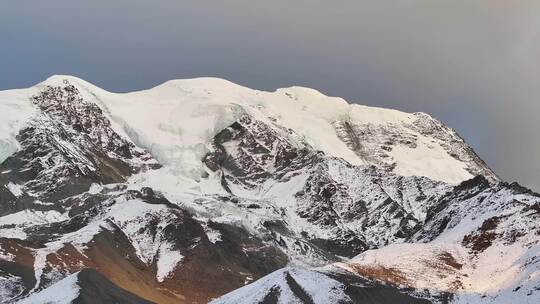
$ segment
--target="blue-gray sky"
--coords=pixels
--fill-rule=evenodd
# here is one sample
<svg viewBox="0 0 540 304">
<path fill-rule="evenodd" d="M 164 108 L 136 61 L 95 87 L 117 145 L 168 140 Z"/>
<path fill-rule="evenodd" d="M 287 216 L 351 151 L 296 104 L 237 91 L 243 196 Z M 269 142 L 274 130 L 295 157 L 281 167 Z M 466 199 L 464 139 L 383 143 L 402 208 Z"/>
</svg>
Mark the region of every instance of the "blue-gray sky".
<svg viewBox="0 0 540 304">
<path fill-rule="evenodd" d="M 500 176 L 540 190 L 540 4 L 535 0 L 378 0 L 333 1 L 311 0 L 270 1 L 234 0 L 229 1 L 117 0 L 74 1 L 70 0 L 1 0 L 0 5 L 0 89 L 28 87 L 53 74 L 71 74 L 85 79 L 111 91 L 121 92 L 148 88 L 170 79 L 203 76 L 221 77 L 253 88 L 271 90 L 283 86 L 301 85 L 315 88 L 329 95 L 340 96 L 356 103 L 431 113 L 459 131 L 465 138 Z"/>
</svg>

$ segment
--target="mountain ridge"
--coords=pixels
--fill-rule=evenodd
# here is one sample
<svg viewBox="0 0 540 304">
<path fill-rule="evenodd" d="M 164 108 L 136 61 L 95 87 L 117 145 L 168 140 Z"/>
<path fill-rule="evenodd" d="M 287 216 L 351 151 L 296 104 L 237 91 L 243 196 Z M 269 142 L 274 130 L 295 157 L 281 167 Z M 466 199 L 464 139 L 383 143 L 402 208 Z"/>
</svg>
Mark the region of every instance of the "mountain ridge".
<svg viewBox="0 0 540 304">
<path fill-rule="evenodd" d="M 535 274 L 539 271 L 534 258 L 540 229 L 535 223 L 540 196 L 520 186 L 501 182 L 456 132 L 426 114 L 347 105 L 342 99 L 327 97 L 313 90 L 292 88 L 268 92 L 252 90 L 218 79 L 175 80 L 146 91 L 121 94 L 107 92 L 76 78 L 56 75 L 32 89 L 0 92 L 0 108 L 22 113 L 7 118 L 0 127 L 11 131 L 0 134 L 6 157 L 0 161 L 0 271 L 0 299 L 15 302 L 33 295 L 65 277 L 87 268 L 94 269 L 117 287 L 156 303 L 207 302 L 235 289 L 241 299 L 260 283 L 267 287 L 258 301 L 306 303 L 328 301 L 354 303 L 374 295 L 385 301 L 456 303 L 537 299 Z M 320 293 L 308 285 L 315 279 L 334 283 L 329 291 Z M 486 264 L 507 250 L 514 250 L 497 269 Z M 504 274 L 491 285 L 478 285 L 474 278 Z M 237 303 L 237 296 L 224 296 L 218 303 Z M 276 270 L 284 281 L 272 283 L 276 276 L 265 277 Z"/>
<path fill-rule="evenodd" d="M 499 179 L 472 150 L 459 153 L 465 155 L 470 155 L 470 159 L 460 160 L 455 151 L 449 151 L 433 140 L 439 141 L 434 134 L 418 134 L 417 129 L 429 129 L 435 133 L 445 125 L 425 113 L 407 113 L 393 110 L 350 104 L 338 97 L 328 97 L 313 89 L 298 87 L 284 88 L 271 92 L 253 90 L 219 78 L 199 78 L 169 81 L 150 89 L 128 93 L 110 93 L 74 76 L 54 75 L 36 86 L 37 90 L 48 85 L 62 85 L 64 81 L 70 81 L 78 85 L 82 96 L 99 104 L 112 118 L 114 131 L 131 139 L 145 135 L 149 137 L 159 135 L 164 141 L 173 142 L 178 141 L 178 131 L 183 131 L 184 143 L 180 143 L 174 148 L 203 144 L 225 127 L 233 122 L 246 111 L 260 119 L 278 119 L 280 124 L 295 131 L 317 149 L 342 158 L 354 164 L 373 164 L 359 156 L 360 152 L 355 150 L 343 139 L 351 134 L 341 134 L 334 124 L 346 121 L 350 125 L 359 122 L 354 133 L 372 137 L 369 127 L 379 128 L 381 122 L 391 128 L 404 128 L 409 138 L 397 143 L 394 148 L 399 148 L 399 152 L 392 151 L 392 144 L 388 147 L 380 147 L 397 140 L 390 135 L 373 134 L 382 137 L 373 143 L 374 147 L 368 146 L 368 152 L 386 153 L 375 159 L 376 165 L 397 165 L 403 175 L 422 175 L 456 184 L 480 172 L 494 180 Z M 166 121 L 169 115 L 164 108 L 173 112 L 192 111 L 185 118 L 199 124 L 206 120 L 210 126 L 203 127 L 196 125 L 203 131 L 196 132 L 180 125 Z M 415 154 L 425 150 L 422 161 L 415 159 L 403 159 L 412 146 L 416 149 Z M 454 130 L 444 130 L 456 144 L 468 147 Z M 449 169 L 443 170 L 422 165 L 431 161 L 435 162 L 444 160 Z M 146 121 L 153 125 L 152 130 L 142 134 L 125 134 L 135 127 L 141 129 L 148 128 Z M 148 147 L 162 143 L 142 138 L 137 146 Z M 121 113 L 128 113 L 132 116 L 139 115 L 138 120 L 125 121 Z M 201 115 L 200 111 L 210 111 L 217 118 Z M 165 116 L 164 120 L 154 121 L 152 115 Z M 431 176 L 436 169 L 442 172 L 440 176 Z M 164 156 L 161 162 L 178 160 L 168 159 Z M 478 164 L 462 164 L 465 162 L 478 162 Z M 393 162 L 382 158 L 397 159 Z M 415 171 L 410 163 L 419 168 Z M 452 166 L 464 168 L 454 170 Z M 413 122 L 421 125 L 413 127 Z M 194 115 L 200 121 L 194 121 Z M 450 172 L 455 176 L 446 176 Z M 400 126 L 405 121 L 407 126 Z M 168 149 L 171 144 L 164 144 Z M 218 111 L 217 115 L 211 111 Z M 310 120 L 316 124 L 309 124 Z"/>
</svg>

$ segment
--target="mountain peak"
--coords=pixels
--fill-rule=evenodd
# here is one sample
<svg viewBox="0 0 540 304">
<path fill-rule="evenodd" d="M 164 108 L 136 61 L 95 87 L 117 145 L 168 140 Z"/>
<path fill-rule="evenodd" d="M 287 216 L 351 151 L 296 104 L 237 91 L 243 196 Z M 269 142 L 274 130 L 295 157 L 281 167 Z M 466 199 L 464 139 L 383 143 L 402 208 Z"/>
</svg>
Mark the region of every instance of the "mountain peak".
<svg viewBox="0 0 540 304">
<path fill-rule="evenodd" d="M 99 105 L 111 117 L 118 132 L 129 135 L 134 142 L 147 149 L 160 161 L 167 164 L 179 164 L 176 171 L 188 176 L 201 175 L 202 169 L 199 164 L 188 163 L 189 159 L 199 159 L 203 156 L 201 148 L 194 148 L 205 144 L 211 137 L 244 114 L 263 120 L 269 120 L 283 128 L 293 130 L 302 141 L 327 154 L 345 159 L 353 164 L 368 164 L 391 169 L 404 176 L 417 175 L 451 183 L 458 183 L 479 174 L 485 175 L 496 181 L 496 176 L 463 140 L 452 130 L 425 113 L 406 113 L 394 110 L 350 104 L 341 98 L 327 96 L 313 89 L 298 87 L 283 88 L 272 92 L 253 90 L 219 78 L 201 78 L 172 80 L 148 90 L 121 94 L 108 92 L 74 76 L 54 75 L 41 84 L 61 86 L 70 83 L 79 87 L 82 97 Z M 183 152 L 182 156 L 168 153 L 168 149 L 179 149 Z"/>
<path fill-rule="evenodd" d="M 236 289 L 240 289 L 216 301 L 220 303 L 299 301 L 310 303 L 334 303 L 371 298 L 419 303 L 482 291 L 503 302 L 512 291 L 496 292 L 503 286 L 511 286 L 519 294 L 534 293 L 534 285 L 512 275 L 511 265 L 518 265 L 534 276 L 536 269 L 529 265 L 535 250 L 539 196 L 517 186 L 499 182 L 495 175 L 455 131 L 425 113 L 410 113 L 351 104 L 310 89 L 294 87 L 270 92 L 252 90 L 221 79 L 205 78 L 171 81 L 151 89 L 127 93 L 110 93 L 75 77 L 59 75 L 28 89 L 0 92 L 0 108 L 13 113 L 0 122 L 0 231 L 0 300 L 5 301 L 31 301 L 56 293 L 60 286 L 71 286 L 68 302 L 81 302 L 71 298 L 95 292 L 97 285 L 105 288 L 99 298 L 114 299 L 121 294 L 121 303 L 167 303 L 188 302 L 205 303 Z M 475 279 L 485 274 L 506 274 L 485 289 Z M 495 268 L 487 264 L 510 248 L 520 248 Z"/>
</svg>

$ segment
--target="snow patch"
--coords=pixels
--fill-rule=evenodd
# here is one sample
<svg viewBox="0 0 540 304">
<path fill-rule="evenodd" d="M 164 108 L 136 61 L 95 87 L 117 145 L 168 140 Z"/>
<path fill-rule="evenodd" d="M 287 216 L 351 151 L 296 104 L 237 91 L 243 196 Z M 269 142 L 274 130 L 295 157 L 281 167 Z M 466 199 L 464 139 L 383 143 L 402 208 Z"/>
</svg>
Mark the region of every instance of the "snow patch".
<svg viewBox="0 0 540 304">
<path fill-rule="evenodd" d="M 45 289 L 33 294 L 26 298 L 16 303 L 19 304 L 25 304 L 46 303 L 65 304 L 69 304 L 79 296 L 80 292 L 80 288 L 77 283 L 78 281 L 78 272 L 68 276 Z"/>
<path fill-rule="evenodd" d="M 14 196 L 19 197 L 24 193 L 21 185 L 15 184 L 11 182 L 10 182 L 6 185 L 8 189 Z"/>
<path fill-rule="evenodd" d="M 164 243 L 160 246 L 159 250 L 157 264 L 157 269 L 156 278 L 158 282 L 162 282 L 177 268 L 179 263 L 181 263 L 184 257 L 183 255 L 169 243 Z"/>
<path fill-rule="evenodd" d="M 428 142 L 422 137 L 418 140 L 416 149 L 398 145 L 393 147 L 393 150 L 389 153 L 393 158 L 398 160 L 396 167 L 393 171 L 399 175 L 408 176 L 413 176 L 418 175 L 427 177 L 434 180 L 443 181 L 453 184 L 456 184 L 460 182 L 475 177 L 466 170 L 466 164 L 452 157 L 438 144 L 434 142 Z"/>
<path fill-rule="evenodd" d="M 68 218 L 67 214 L 63 214 L 57 211 L 44 211 L 25 210 L 10 214 L 9 214 L 0 218 L 0 235 L 7 238 L 26 239 L 27 236 L 25 232 L 24 233 L 25 228 L 35 225 L 59 222 L 66 220 Z"/>
</svg>

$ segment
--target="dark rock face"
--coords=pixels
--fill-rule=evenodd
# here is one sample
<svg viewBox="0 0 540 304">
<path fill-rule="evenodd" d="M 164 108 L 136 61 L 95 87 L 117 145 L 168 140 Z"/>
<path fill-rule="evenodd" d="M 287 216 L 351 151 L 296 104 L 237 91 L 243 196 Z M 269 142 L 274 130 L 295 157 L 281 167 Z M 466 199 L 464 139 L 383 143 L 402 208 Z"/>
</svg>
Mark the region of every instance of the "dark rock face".
<svg viewBox="0 0 540 304">
<path fill-rule="evenodd" d="M 77 284 L 80 288 L 80 294 L 76 299 L 71 302 L 74 304 L 107 304 L 111 303 L 134 304 L 151 304 L 155 303 L 143 299 L 125 290 L 120 288 L 111 282 L 104 276 L 98 272 L 92 269 L 82 269 L 77 276 L 78 279 Z"/>
<path fill-rule="evenodd" d="M 6 302 L 8 299 L 12 299 L 20 295 L 26 295 L 28 292 L 36 283 L 33 266 L 33 258 L 31 248 L 35 245 L 27 242 L 18 242 L 11 239 L 4 238 L 0 238 L 0 248 L 2 248 L 3 253 L 10 252 L 17 253 L 16 257 L 12 260 L 8 260 L 0 259 L 0 279 L 6 279 L 1 283 L 8 285 L 9 288 L 5 289 L 5 294 L 3 295 L 8 297 L 1 300 Z"/>
<path fill-rule="evenodd" d="M 261 304 L 275 304 L 279 303 L 279 298 L 281 294 L 281 292 L 280 288 L 276 286 L 277 287 L 272 288 L 265 297 L 260 303 Z"/>
<path fill-rule="evenodd" d="M 136 147 L 133 143 L 122 138 L 112 130 L 110 121 L 104 116 L 100 108 L 95 104 L 84 100 L 73 85 L 67 84 L 63 87 L 49 87 L 33 98 L 34 103 L 41 111 L 41 115 L 31 122 L 29 126 L 21 130 L 17 138 L 22 148 L 4 161 L 0 166 L 0 171 L 4 172 L 0 181 L 4 186 L 7 181 L 20 185 L 26 199 L 22 198 L 16 203 L 11 203 L 10 207 L 3 205 L 1 215 L 26 209 L 34 199 L 54 202 L 87 191 L 92 183 L 99 183 L 103 184 L 123 182 L 130 175 L 140 171 L 159 167 L 158 163 L 145 151 Z M 10 199 L 2 195 L 2 200 Z"/>
<path fill-rule="evenodd" d="M 212 151 L 204 157 L 203 162 L 212 171 L 222 171 L 224 175 L 224 187 L 230 190 L 229 184 L 236 185 L 250 189 L 254 188 L 267 179 L 285 180 L 294 176 L 294 172 L 303 168 L 317 161 L 317 153 L 304 149 L 299 149 L 295 147 L 285 138 L 270 126 L 245 115 L 239 120 L 220 132 L 214 137 Z"/>
<path fill-rule="evenodd" d="M 363 278 L 334 273 L 328 275 L 345 284 L 346 287 L 344 291 L 352 301 L 350 303 L 384 304 L 402 303 L 411 304 L 429 304 L 434 302 L 420 297 L 411 296 L 409 291 L 400 289 L 390 285 L 382 284 L 378 282 L 368 280 Z M 451 302 L 449 300 L 450 294 L 442 294 L 440 295 L 436 295 L 436 303 L 446 304 Z"/>
<path fill-rule="evenodd" d="M 465 235 L 462 242 L 463 246 L 470 248 L 474 253 L 478 253 L 483 251 L 492 245 L 493 240 L 495 240 L 497 236 L 493 231 L 497 228 L 497 225 L 500 219 L 497 217 L 492 217 L 484 222 L 480 228 L 477 233 Z"/>
<path fill-rule="evenodd" d="M 313 298 L 303 289 L 301 285 L 299 285 L 297 281 L 291 276 L 289 272 L 286 272 L 285 277 L 286 282 L 288 286 L 295 296 L 296 298 L 300 299 L 303 303 L 310 304 L 314 304 Z"/>
<path fill-rule="evenodd" d="M 15 210 L 20 210 L 25 208 L 24 204 L 20 202 L 18 203 L 17 197 L 5 186 L 8 182 L 4 179 L 2 175 L 0 175 L 0 214 L 7 214 L 12 212 Z"/>
</svg>

